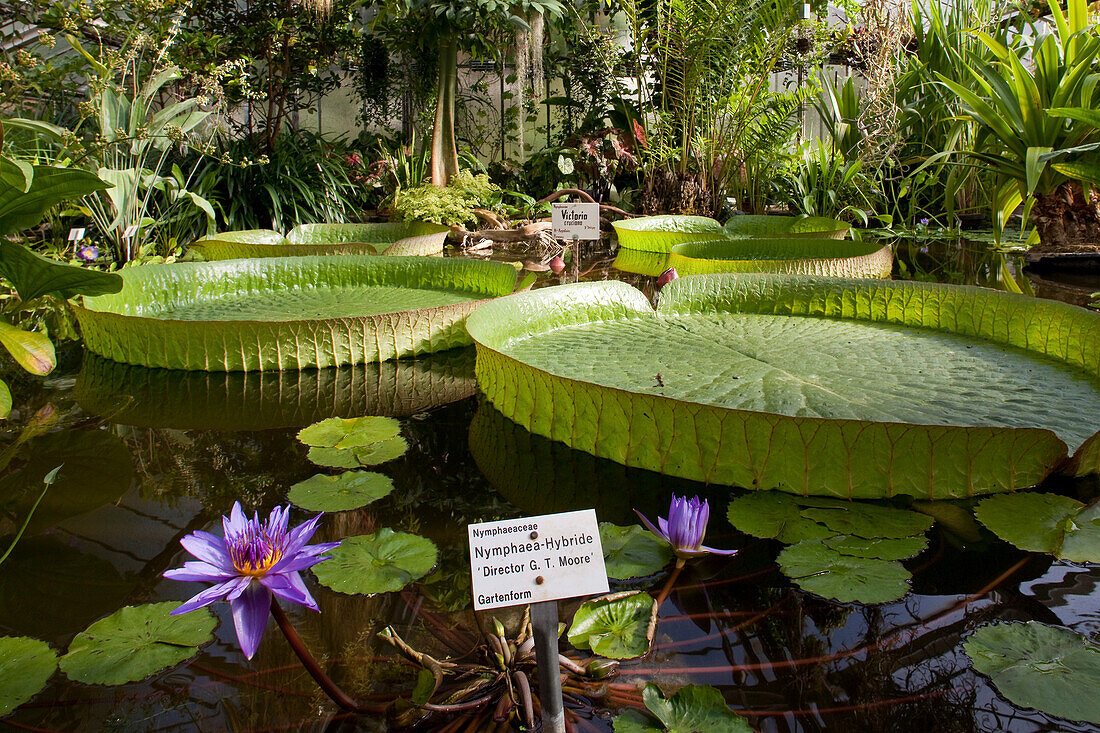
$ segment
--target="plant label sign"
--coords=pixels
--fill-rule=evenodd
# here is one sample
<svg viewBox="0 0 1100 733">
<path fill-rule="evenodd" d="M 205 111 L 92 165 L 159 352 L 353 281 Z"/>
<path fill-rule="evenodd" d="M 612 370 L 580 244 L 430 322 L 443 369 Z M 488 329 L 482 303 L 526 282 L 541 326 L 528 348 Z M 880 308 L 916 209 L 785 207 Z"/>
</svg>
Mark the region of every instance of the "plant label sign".
<svg viewBox="0 0 1100 733">
<path fill-rule="evenodd" d="M 73 242 L 78 242 L 84 238 L 86 229 L 84 228 L 70 228 L 68 236 L 68 241 Z"/>
<path fill-rule="evenodd" d="M 578 511 L 468 525 L 474 610 L 480 610 L 547 601 L 608 592 L 609 588 L 595 511 L 590 509 Z"/>
<path fill-rule="evenodd" d="M 596 240 L 600 238 L 599 221 L 599 203 L 552 203 L 552 233 L 554 237 L 564 239 Z"/>
</svg>

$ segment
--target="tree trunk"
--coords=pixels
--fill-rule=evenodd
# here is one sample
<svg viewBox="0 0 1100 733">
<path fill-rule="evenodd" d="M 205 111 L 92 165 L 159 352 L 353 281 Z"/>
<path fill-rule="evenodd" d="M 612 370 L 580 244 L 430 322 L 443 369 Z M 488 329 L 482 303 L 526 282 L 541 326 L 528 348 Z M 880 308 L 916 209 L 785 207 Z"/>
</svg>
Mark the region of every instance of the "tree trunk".
<svg viewBox="0 0 1100 733">
<path fill-rule="evenodd" d="M 639 210 L 645 214 L 682 214 L 712 216 L 716 215 L 705 181 L 701 175 L 689 172 L 684 174 L 662 167 L 656 167 L 645 176 L 642 194 L 639 201 Z"/>
<path fill-rule="evenodd" d="M 1100 195 L 1094 190 L 1086 190 L 1080 182 L 1068 181 L 1063 183 L 1052 193 L 1038 196 L 1031 212 L 1031 218 L 1039 233 L 1040 245 L 1034 249 L 1045 252 L 1068 252 L 1088 250 L 1095 251 L 1100 250 Z"/>
<path fill-rule="evenodd" d="M 458 172 L 459 168 L 455 135 L 455 102 L 457 86 L 457 39 L 453 34 L 441 37 L 439 44 L 439 65 L 435 119 L 432 132 L 431 155 L 431 184 L 445 186 Z"/>
</svg>

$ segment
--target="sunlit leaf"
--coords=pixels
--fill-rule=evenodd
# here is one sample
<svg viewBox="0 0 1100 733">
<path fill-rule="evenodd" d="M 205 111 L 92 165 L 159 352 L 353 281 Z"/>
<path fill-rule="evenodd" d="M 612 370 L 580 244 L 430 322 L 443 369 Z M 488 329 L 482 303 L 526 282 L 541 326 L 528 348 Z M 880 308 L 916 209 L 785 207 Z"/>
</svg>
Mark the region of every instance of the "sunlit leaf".
<svg viewBox="0 0 1100 733">
<path fill-rule="evenodd" d="M 43 295 L 53 295 L 63 299 L 71 298 L 77 295 L 95 296 L 116 293 L 122 289 L 123 281 L 120 275 L 63 263 L 43 257 L 16 243 L 0 240 L 0 274 L 11 282 L 22 300 L 28 301 Z"/>
<path fill-rule="evenodd" d="M 825 545 L 843 555 L 853 557 L 886 560 L 900 560 L 912 557 L 924 550 L 927 545 L 927 537 L 922 535 L 914 537 L 869 539 L 858 537 L 841 535 L 821 540 Z"/>
<path fill-rule="evenodd" d="M 646 592 L 630 592 L 623 594 L 615 594 L 585 601 L 576 612 L 568 634 L 569 641 L 579 649 L 589 649 L 596 654 L 613 659 L 635 658 L 644 655 L 650 648 L 650 627 L 656 604 L 655 599 Z"/>
<path fill-rule="evenodd" d="M 431 541 L 418 535 L 393 531 L 387 527 L 372 534 L 351 537 L 342 540 L 341 545 L 330 552 L 331 558 L 313 567 L 313 571 L 322 585 L 339 592 L 349 594 L 375 594 L 399 590 L 409 583 L 422 577 L 432 570 L 437 560 L 437 549 Z"/>
<path fill-rule="evenodd" d="M 43 375 L 50 373 L 56 365 L 56 358 L 53 344 L 48 336 L 42 333 L 20 329 L 0 319 L 0 342 L 19 365 L 32 374 Z"/>
<path fill-rule="evenodd" d="M 326 512 L 343 511 L 359 508 L 388 495 L 393 489 L 393 482 L 389 477 L 379 473 L 363 471 L 349 471 L 335 475 L 318 474 L 292 486 L 288 493 L 288 500 L 297 506 L 310 511 L 322 511 Z"/>
<path fill-rule="evenodd" d="M 674 557 L 670 545 L 639 525 L 624 527 L 601 521 L 599 528 L 607 576 L 614 579 L 623 579 L 648 576 L 658 572 L 666 566 Z"/>
<path fill-rule="evenodd" d="M 128 606 L 93 624 L 76 636 L 60 663 L 61 668 L 70 679 L 91 684 L 118 685 L 141 680 L 150 675 L 180 663 L 197 653 L 198 647 L 212 639 L 217 620 L 208 609 L 204 608 L 177 616 L 170 616 L 169 612 L 180 605 L 172 601 L 138 606 Z"/>
<path fill-rule="evenodd" d="M 775 539 L 788 544 L 807 539 L 818 539 L 832 536 L 837 533 L 802 515 L 800 506 L 796 497 L 780 492 L 768 491 L 751 493 L 737 498 L 730 502 L 727 513 L 730 523 L 741 532 L 765 539 Z"/>
<path fill-rule="evenodd" d="M 805 540 L 783 549 L 777 560 L 782 572 L 801 588 L 821 596 L 842 602 L 883 603 L 899 599 L 907 593 L 910 574 L 899 562 L 842 555 L 819 540 Z"/>
<path fill-rule="evenodd" d="M 354 454 L 358 464 L 362 466 L 372 466 L 384 463 L 402 456 L 408 450 L 408 445 L 403 437 L 399 436 L 382 441 L 360 446 L 350 449 Z"/>
<path fill-rule="evenodd" d="M 43 689 L 58 666 L 56 653 L 46 642 L 26 637 L 0 637 L 0 716 L 6 715 L 20 705 L 26 702 Z"/>
<path fill-rule="evenodd" d="M 710 686 L 690 685 L 683 687 L 666 699 L 654 683 L 648 683 L 643 691 L 643 700 L 651 713 L 660 721 L 659 726 L 636 711 L 614 718 L 614 729 L 616 733 L 699 733 L 712 731 L 726 733 L 751 733 L 753 729 L 745 718 L 729 709 L 719 690 Z"/>
<path fill-rule="evenodd" d="M 1058 558 L 1076 562 L 1100 562 L 1100 503 L 1086 505 L 1071 498 L 1059 495 L 1026 492 L 995 497 L 980 502 L 975 511 L 975 516 L 998 537 L 1024 550 L 1052 554 Z"/>
<path fill-rule="evenodd" d="M 301 430 L 298 434 L 298 439 L 306 445 L 322 447 L 349 448 L 376 443 L 397 436 L 401 430 L 399 421 L 386 417 L 367 416 L 354 418 L 329 418 Z"/>
</svg>

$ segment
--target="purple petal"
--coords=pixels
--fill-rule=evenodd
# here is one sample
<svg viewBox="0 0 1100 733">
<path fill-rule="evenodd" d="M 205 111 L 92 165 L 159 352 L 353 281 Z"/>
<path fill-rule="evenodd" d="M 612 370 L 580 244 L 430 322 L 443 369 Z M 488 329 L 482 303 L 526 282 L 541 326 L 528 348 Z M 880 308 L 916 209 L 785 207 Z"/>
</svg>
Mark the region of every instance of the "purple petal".
<svg viewBox="0 0 1100 733">
<path fill-rule="evenodd" d="M 713 548 L 705 546 L 700 546 L 699 550 L 708 553 L 723 555 L 728 556 L 736 554 L 739 550 L 725 550 Z"/>
<path fill-rule="evenodd" d="M 247 528 L 248 520 L 244 513 L 239 501 L 235 501 L 230 514 L 228 517 L 223 516 L 223 527 L 226 538 L 240 534 Z"/>
<path fill-rule="evenodd" d="M 280 536 L 286 534 L 289 517 L 289 507 L 282 507 L 276 506 L 272 511 L 268 520 L 268 528 L 269 534 L 273 537 Z"/>
<path fill-rule="evenodd" d="M 178 615 L 189 612 L 208 605 L 223 598 L 226 592 L 226 583 L 220 583 L 202 591 L 170 612 L 170 615 Z"/>
<path fill-rule="evenodd" d="M 253 579 L 249 576 L 240 576 L 225 583 L 227 591 L 226 598 L 232 602 L 241 596 L 249 586 Z"/>
<path fill-rule="evenodd" d="M 210 533 L 202 531 L 197 531 L 180 539 L 180 544 L 192 555 L 199 560 L 206 562 L 216 567 L 229 571 L 233 570 L 233 566 L 228 554 L 224 540 Z"/>
<path fill-rule="evenodd" d="M 636 509 L 634 511 L 639 517 L 647 529 L 657 536 L 667 541 L 668 537 L 666 533 L 662 531 L 655 526 L 643 515 Z"/>
<path fill-rule="evenodd" d="M 297 553 L 311 538 L 315 532 L 319 522 L 324 514 L 318 514 L 313 518 L 294 528 L 290 531 L 287 545 L 284 551 L 284 555 L 292 555 Z"/>
<path fill-rule="evenodd" d="M 300 576 L 296 571 L 277 575 L 269 574 L 259 581 L 276 595 L 289 601 L 309 608 L 315 611 L 319 611 L 318 606 L 306 587 Z"/>
<path fill-rule="evenodd" d="M 261 584 L 249 584 L 247 592 L 231 602 L 231 608 L 238 641 L 246 658 L 251 659 L 255 653 L 265 630 L 269 615 L 271 600 L 271 592 Z"/>
<path fill-rule="evenodd" d="M 323 556 L 317 557 L 301 553 L 295 557 L 285 558 L 278 563 L 269 571 L 268 575 L 283 573 L 295 572 L 309 568 L 325 560 L 331 559 L 331 556 Z"/>
<path fill-rule="evenodd" d="M 163 573 L 163 577 L 184 582 L 220 582 L 235 577 L 236 573 L 224 570 L 205 562 L 186 562 L 182 568 L 168 570 Z"/>
</svg>

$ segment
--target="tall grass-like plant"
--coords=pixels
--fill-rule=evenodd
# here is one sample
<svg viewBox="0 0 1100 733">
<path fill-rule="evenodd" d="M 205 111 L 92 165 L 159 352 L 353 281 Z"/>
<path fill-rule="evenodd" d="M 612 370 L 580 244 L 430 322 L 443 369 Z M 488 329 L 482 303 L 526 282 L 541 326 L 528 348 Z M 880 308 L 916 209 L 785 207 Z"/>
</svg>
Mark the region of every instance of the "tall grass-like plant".
<svg viewBox="0 0 1100 733">
<path fill-rule="evenodd" d="M 1079 243 L 1100 241 L 1100 197 L 1091 186 L 1100 182 L 1100 114 L 1095 110 L 1100 100 L 1097 88 L 1100 36 L 1089 20 L 1085 0 L 1069 0 L 1066 14 L 1057 2 L 1049 2 L 1053 27 L 1042 21 L 1034 23 L 1033 36 L 1020 36 L 1007 44 L 981 31 L 976 35 L 994 59 L 971 53 L 962 60 L 974 83 L 972 88 L 939 73 L 937 79 L 961 100 L 963 112 L 976 122 L 978 131 L 974 149 L 967 154 L 974 160 L 989 166 L 997 177 L 996 199 L 999 224 L 1023 201 L 1030 212 L 1043 247 L 1059 249 Z"/>
<path fill-rule="evenodd" d="M 846 159 L 844 155 L 823 141 L 818 140 L 803 146 L 787 182 L 789 187 L 791 207 L 801 213 L 815 217 L 855 219 L 866 225 L 867 217 L 865 210 L 872 207 L 872 197 L 868 192 L 874 185 L 862 171 L 863 162 L 857 159 Z"/>
</svg>

